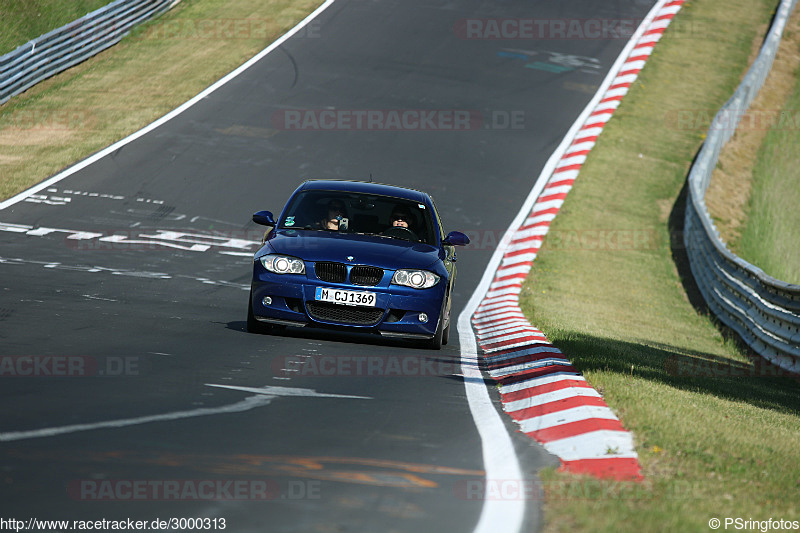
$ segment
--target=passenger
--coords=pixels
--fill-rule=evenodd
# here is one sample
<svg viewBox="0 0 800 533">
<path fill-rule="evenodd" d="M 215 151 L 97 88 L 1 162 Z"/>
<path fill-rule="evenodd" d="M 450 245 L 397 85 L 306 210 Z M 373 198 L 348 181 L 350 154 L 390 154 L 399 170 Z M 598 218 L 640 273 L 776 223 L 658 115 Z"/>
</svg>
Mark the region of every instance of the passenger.
<svg viewBox="0 0 800 533">
<path fill-rule="evenodd" d="M 327 215 L 318 224 L 321 229 L 338 231 L 347 229 L 347 215 L 344 203 L 340 200 L 334 199 L 327 204 Z"/>
</svg>

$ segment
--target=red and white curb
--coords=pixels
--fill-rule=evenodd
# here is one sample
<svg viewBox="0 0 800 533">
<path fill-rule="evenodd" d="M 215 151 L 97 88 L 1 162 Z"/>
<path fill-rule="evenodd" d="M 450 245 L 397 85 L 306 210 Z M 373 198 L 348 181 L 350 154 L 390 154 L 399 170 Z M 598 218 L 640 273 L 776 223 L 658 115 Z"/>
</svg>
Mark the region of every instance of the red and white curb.
<svg viewBox="0 0 800 533">
<path fill-rule="evenodd" d="M 486 291 L 472 316 L 472 323 L 483 353 L 482 366 L 499 385 L 503 408 L 519 426 L 521 431 L 533 438 L 561 460 L 563 470 L 609 478 L 638 480 L 642 478 L 632 435 L 626 430 L 598 392 L 593 389 L 560 351 L 549 342 L 544 334 L 529 323 L 519 308 L 518 301 L 522 286 L 552 221 L 557 214 L 598 137 L 643 67 L 657 42 L 685 0 L 660 1 L 645 19 L 612 69 L 600 89 L 549 162 L 537 183 L 546 183 L 537 193 L 533 205 L 520 222 L 516 221 L 503 239 L 500 260 Z"/>
</svg>

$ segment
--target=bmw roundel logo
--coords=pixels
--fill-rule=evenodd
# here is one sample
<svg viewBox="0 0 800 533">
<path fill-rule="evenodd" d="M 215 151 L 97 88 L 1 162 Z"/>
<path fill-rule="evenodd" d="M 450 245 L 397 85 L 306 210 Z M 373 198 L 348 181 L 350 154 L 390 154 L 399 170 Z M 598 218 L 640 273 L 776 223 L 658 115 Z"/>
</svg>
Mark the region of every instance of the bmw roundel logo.
<svg viewBox="0 0 800 533">
<path fill-rule="evenodd" d="M 354 261 L 354 256 L 347 256 L 346 259 L 351 262 Z"/>
</svg>

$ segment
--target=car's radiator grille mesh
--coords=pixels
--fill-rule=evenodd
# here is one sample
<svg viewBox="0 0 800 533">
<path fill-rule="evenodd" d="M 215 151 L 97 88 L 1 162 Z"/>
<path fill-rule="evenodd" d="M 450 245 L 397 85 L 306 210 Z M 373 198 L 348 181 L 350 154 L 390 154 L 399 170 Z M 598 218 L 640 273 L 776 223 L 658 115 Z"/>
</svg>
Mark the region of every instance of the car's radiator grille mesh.
<svg viewBox="0 0 800 533">
<path fill-rule="evenodd" d="M 345 282 L 347 277 L 347 270 L 345 265 L 341 263 L 329 262 L 317 262 L 315 266 L 315 271 L 317 276 L 320 280 L 328 282 L 341 283 Z"/>
<path fill-rule="evenodd" d="M 316 276 L 323 281 L 335 283 L 343 283 L 347 281 L 347 267 L 344 263 L 328 262 L 317 262 L 315 266 Z M 359 265 L 353 267 L 350 274 L 350 280 L 352 284 L 363 286 L 374 286 L 379 284 L 383 277 L 384 272 L 383 269 L 376 267 Z"/>
<path fill-rule="evenodd" d="M 384 309 L 348 306 L 325 302 L 313 302 L 309 301 L 307 304 L 307 309 L 310 316 L 315 319 L 328 322 L 332 322 L 344 324 L 369 326 L 377 324 L 383 315 Z"/>
<path fill-rule="evenodd" d="M 350 276 L 351 283 L 364 286 L 375 286 L 382 280 L 384 272 L 383 269 L 370 266 L 355 266 L 352 270 Z"/>
</svg>

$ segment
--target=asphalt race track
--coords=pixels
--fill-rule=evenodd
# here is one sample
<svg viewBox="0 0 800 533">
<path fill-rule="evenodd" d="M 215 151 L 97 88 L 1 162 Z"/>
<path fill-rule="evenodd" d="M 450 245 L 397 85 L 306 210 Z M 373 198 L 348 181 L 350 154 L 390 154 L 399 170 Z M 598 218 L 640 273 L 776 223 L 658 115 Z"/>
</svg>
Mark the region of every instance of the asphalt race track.
<svg viewBox="0 0 800 533">
<path fill-rule="evenodd" d="M 628 38 L 468 39 L 463 21 L 491 19 L 622 20 L 634 28 L 653 4 L 653 0 L 480 1 L 446 2 L 338 0 L 302 31 L 249 69 L 176 118 L 38 194 L 0 211 L 0 498 L 3 517 L 82 520 L 117 519 L 224 518 L 228 531 L 311 532 L 462 532 L 474 529 L 482 508 L 483 459 L 480 440 L 465 397 L 455 328 L 442 352 L 427 351 L 408 343 L 323 331 L 289 330 L 285 336 L 258 336 L 243 331 L 253 253 L 263 231 L 249 220 L 258 209 L 280 210 L 292 190 L 305 178 L 368 179 L 426 190 L 435 198 L 448 230 L 466 231 L 474 243 L 459 252 L 453 321 L 477 286 L 496 244 L 522 204 L 541 168 L 599 85 Z M 523 436 L 512 434 L 522 467 L 530 475 L 556 460 Z M 524 530 L 535 531 L 541 520 L 538 497 L 530 497 Z M 358 117 L 372 117 L 372 127 L 353 126 Z M 447 127 L 464 113 L 470 120 Z"/>
</svg>

